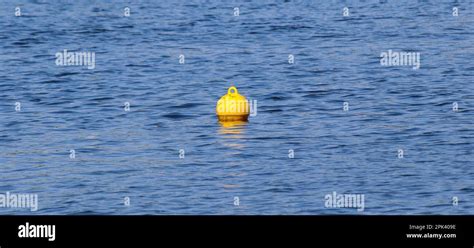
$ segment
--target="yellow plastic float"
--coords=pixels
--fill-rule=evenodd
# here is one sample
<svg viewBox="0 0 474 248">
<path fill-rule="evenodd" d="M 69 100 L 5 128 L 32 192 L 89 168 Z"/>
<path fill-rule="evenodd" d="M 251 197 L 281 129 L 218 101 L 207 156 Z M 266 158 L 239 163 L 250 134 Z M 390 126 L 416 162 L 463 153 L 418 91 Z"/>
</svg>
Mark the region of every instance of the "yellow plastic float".
<svg viewBox="0 0 474 248">
<path fill-rule="evenodd" d="M 216 110 L 216 114 L 220 122 L 244 122 L 248 121 L 249 113 L 249 104 L 246 98 L 238 93 L 236 86 L 231 86 L 228 90 L 227 94 L 221 97 L 217 103 Z"/>
</svg>

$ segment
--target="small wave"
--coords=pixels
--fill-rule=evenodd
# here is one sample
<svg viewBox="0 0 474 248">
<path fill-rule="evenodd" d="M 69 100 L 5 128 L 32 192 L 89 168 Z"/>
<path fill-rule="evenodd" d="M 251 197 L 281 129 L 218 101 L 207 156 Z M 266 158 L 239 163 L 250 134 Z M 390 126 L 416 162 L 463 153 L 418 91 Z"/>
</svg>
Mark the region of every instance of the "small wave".
<svg viewBox="0 0 474 248">
<path fill-rule="evenodd" d="M 161 116 L 169 119 L 185 119 L 192 118 L 192 116 L 190 115 L 186 115 L 179 113 L 167 113 L 169 114 L 165 114 Z"/>
</svg>

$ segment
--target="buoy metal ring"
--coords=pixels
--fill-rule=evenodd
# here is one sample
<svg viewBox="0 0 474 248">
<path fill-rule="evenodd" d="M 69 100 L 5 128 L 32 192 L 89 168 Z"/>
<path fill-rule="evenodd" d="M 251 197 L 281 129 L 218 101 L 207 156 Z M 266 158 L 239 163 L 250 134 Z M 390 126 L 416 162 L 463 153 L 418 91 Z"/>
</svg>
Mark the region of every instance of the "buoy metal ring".
<svg viewBox="0 0 474 248">
<path fill-rule="evenodd" d="M 231 86 L 230 88 L 229 86 L 228 93 L 230 95 L 238 94 L 238 91 L 236 87 L 235 86 Z"/>
</svg>

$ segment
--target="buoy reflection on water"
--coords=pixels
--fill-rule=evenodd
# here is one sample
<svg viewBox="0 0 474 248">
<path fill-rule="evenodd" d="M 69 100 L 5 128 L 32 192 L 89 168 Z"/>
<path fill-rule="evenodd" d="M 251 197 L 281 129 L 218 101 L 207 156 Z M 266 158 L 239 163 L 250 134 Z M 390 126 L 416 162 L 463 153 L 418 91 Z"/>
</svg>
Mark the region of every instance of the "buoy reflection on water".
<svg viewBox="0 0 474 248">
<path fill-rule="evenodd" d="M 239 135 L 243 133 L 245 126 L 249 123 L 245 121 L 219 121 L 220 126 L 219 133 L 222 134 L 232 134 Z"/>
</svg>

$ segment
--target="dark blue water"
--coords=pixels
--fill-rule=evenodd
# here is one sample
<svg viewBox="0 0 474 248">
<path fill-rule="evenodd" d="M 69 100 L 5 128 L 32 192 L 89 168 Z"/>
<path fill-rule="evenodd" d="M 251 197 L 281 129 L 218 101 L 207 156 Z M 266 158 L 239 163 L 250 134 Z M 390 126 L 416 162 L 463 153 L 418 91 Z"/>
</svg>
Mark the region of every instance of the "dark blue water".
<svg viewBox="0 0 474 248">
<path fill-rule="evenodd" d="M 0 9 L 0 192 L 37 193 L 39 198 L 39 210 L 33 214 L 431 214 L 474 214 L 474 63 L 474 5 L 472 1 L 183 1 L 39 1 L 5 1 Z M 246 98 L 258 101 L 257 115 L 244 126 L 225 127 L 219 124 L 215 115 L 215 103 L 233 83 Z M 380 65 L 380 53 L 388 50 L 421 52 L 421 67 L 417 70 L 407 67 L 384 67 Z M 55 54 L 66 49 L 72 51 L 90 51 L 96 54 L 96 69 L 57 66 Z M 352 208 L 334 209 L 325 207 L 325 194 L 338 193 L 356 193 L 365 195 L 365 211 L 359 212 Z M 30 210 L 1 208 L 0 214 L 30 214 Z M 459 17 L 452 16 L 452 7 L 459 7 Z M 22 17 L 15 17 L 16 6 L 21 6 Z M 125 18 L 123 8 L 129 6 L 132 14 Z M 343 17 L 343 8 L 347 6 L 351 15 Z M 180 54 L 185 55 L 185 64 L 178 63 Z M 289 54 L 294 55 L 294 64 L 287 63 Z M 240 7 L 240 16 L 234 16 L 234 7 Z M 130 102 L 130 111 L 124 111 L 124 102 Z M 349 103 L 349 111 L 343 111 L 343 102 Z M 239 198 L 240 206 L 234 206 L 234 196 Z M 126 197 L 130 198 L 130 207 L 123 204 Z M 17 102 L 21 103 L 21 111 L 14 110 Z M 458 102 L 458 111 L 453 111 L 453 102 Z M 453 196 L 459 199 L 459 205 L 453 205 Z M 185 151 L 185 158 L 179 158 L 181 148 Z M 289 149 L 294 150 L 294 158 L 289 158 Z M 403 158 L 398 157 L 398 149 L 403 149 Z M 70 150 L 75 150 L 75 159 L 70 158 Z"/>
</svg>

